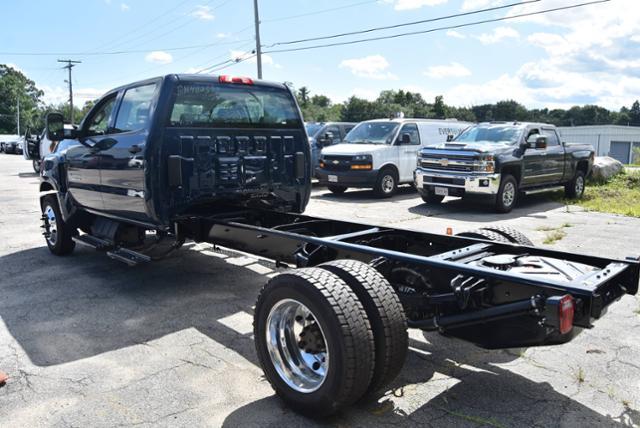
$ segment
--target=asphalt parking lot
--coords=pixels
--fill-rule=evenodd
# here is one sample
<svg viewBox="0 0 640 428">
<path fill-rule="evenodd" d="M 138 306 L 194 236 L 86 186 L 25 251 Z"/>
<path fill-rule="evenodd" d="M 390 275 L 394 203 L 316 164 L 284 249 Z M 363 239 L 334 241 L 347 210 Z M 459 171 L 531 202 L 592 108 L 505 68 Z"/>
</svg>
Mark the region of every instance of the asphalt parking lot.
<svg viewBox="0 0 640 428">
<path fill-rule="evenodd" d="M 260 286 L 278 269 L 270 262 L 229 251 L 214 251 L 210 245 L 191 244 L 164 261 L 132 268 L 80 247 L 69 257 L 57 258 L 49 254 L 40 232 L 37 193 L 38 178 L 21 156 L 0 154 L 0 369 L 11 377 L 0 391 L 0 425 L 10 427 L 59 426 L 313 426 L 321 423 L 298 416 L 276 399 L 258 367 L 252 341 L 252 308 Z M 469 344 L 430 333 L 412 330 L 408 360 L 393 389 L 326 422 L 332 426 L 639 426 L 640 415 L 640 299 L 627 295 L 593 328 L 564 346 L 486 352 Z M 315 187 L 307 214 L 442 233 L 449 227 L 458 232 L 497 222 L 519 228 L 538 245 L 548 245 L 557 249 L 619 258 L 640 254 L 640 219 L 588 212 L 554 202 L 543 196 L 527 199 L 509 215 L 494 215 L 489 208 L 452 199 L 437 207 L 427 207 L 408 187 L 392 200 L 375 200 L 369 191 L 350 191 L 339 197 Z M 540 228 L 561 228 L 567 236 L 551 244 L 543 244 L 548 233 Z"/>
</svg>

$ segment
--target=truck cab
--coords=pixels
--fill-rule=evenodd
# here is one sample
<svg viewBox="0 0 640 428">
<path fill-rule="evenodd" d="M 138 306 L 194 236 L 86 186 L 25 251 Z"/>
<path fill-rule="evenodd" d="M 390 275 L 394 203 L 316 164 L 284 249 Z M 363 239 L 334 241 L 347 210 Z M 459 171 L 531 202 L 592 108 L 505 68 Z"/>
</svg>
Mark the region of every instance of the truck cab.
<svg viewBox="0 0 640 428">
<path fill-rule="evenodd" d="M 398 185 L 412 183 L 418 151 L 429 144 L 444 142 L 450 134 L 456 135 L 472 124 L 455 120 L 439 120 L 397 118 L 393 119 L 380 119 L 361 122 L 347 134 L 343 143 L 322 149 L 319 168 L 315 172 L 321 184 L 327 185 L 331 192 L 341 194 L 349 187 L 372 188 L 378 197 L 391 197 L 396 193 Z"/>
<path fill-rule="evenodd" d="M 203 210 L 212 212 L 226 203 L 302 213 L 309 199 L 311 167 L 309 147 L 300 111 L 287 85 L 224 76 L 182 75 L 175 74 L 134 83 L 111 90 L 98 101 L 79 126 L 70 132 L 64 131 L 61 116 L 52 118 L 57 122 L 48 124 L 49 131 L 57 129 L 50 138 L 61 140 L 60 149 L 44 157 L 41 191 L 55 191 L 64 218 L 79 212 L 140 225 L 150 229 L 169 228 L 176 217 Z"/>
</svg>

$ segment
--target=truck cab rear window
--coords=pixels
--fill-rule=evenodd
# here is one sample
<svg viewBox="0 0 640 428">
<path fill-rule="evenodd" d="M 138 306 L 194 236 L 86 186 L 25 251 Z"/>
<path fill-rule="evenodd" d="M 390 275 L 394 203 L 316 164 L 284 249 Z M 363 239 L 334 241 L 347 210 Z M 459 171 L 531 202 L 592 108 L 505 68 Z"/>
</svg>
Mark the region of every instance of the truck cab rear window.
<svg viewBox="0 0 640 428">
<path fill-rule="evenodd" d="M 250 128 L 296 128 L 301 126 L 301 120 L 296 105 L 288 91 L 276 88 L 244 85 L 225 85 L 206 83 L 186 83 L 176 86 L 175 98 L 168 126 L 173 127 L 227 127 Z"/>
</svg>

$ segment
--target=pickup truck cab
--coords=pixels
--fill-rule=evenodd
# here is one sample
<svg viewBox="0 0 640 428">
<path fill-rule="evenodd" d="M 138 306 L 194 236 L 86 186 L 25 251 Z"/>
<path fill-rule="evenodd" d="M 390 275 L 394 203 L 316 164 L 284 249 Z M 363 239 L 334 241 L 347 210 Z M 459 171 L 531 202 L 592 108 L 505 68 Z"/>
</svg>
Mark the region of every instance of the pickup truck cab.
<svg viewBox="0 0 640 428">
<path fill-rule="evenodd" d="M 356 123 L 344 122 L 306 122 L 305 126 L 309 139 L 311 151 L 313 170 L 314 172 L 319 165 L 320 154 L 324 146 L 325 147 L 341 143 L 350 130 L 355 127 Z"/>
<path fill-rule="evenodd" d="M 527 194 L 564 189 L 568 197 L 581 197 L 584 191 L 586 177 L 590 174 L 595 153 L 591 145 L 585 144 L 568 144 L 561 141 L 554 125 L 541 123 L 503 122 L 478 123 L 446 143 L 430 145 L 421 150 L 415 175 L 415 185 L 426 203 L 439 203 L 447 196 L 464 197 L 470 195 L 482 195 L 493 200 L 497 212 L 510 212 L 516 204 L 519 194 Z"/>
<path fill-rule="evenodd" d="M 397 118 L 398 119 L 379 119 L 362 122 L 348 133 L 343 143 L 324 148 L 321 155 L 319 168 L 315 172 L 321 184 L 327 185 L 331 193 L 342 194 L 348 187 L 371 188 L 378 197 L 391 197 L 396 193 L 398 184 L 412 184 L 418 150 L 428 145 L 444 142 L 450 134 L 456 135 L 471 124 L 454 120 L 438 120 Z"/>
</svg>

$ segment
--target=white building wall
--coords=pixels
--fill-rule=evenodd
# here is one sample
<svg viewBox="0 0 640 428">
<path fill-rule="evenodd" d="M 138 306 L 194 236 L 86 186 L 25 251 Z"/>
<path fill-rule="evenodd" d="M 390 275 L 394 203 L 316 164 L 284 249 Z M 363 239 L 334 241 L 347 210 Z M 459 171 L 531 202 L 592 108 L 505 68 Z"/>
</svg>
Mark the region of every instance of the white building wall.
<svg viewBox="0 0 640 428">
<path fill-rule="evenodd" d="M 609 156 L 611 149 L 611 142 L 629 142 L 629 159 L 633 160 L 633 147 L 640 147 L 640 127 L 630 126 L 608 125 L 596 125 L 592 126 L 558 127 L 562 141 L 569 143 L 587 143 L 592 145 L 598 156 Z M 635 161 L 640 163 L 640 158 Z"/>
</svg>

